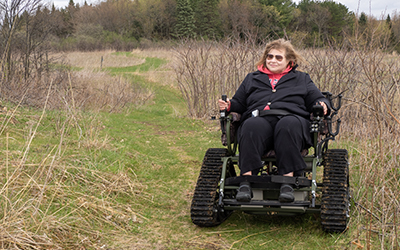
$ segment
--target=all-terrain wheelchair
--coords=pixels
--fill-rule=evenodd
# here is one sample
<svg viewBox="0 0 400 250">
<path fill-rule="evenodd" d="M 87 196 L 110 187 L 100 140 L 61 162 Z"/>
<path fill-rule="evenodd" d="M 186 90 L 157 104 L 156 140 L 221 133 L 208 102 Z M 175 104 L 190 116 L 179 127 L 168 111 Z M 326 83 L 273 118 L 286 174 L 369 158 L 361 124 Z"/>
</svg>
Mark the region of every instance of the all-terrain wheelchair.
<svg viewBox="0 0 400 250">
<path fill-rule="evenodd" d="M 310 131 L 313 141 L 313 147 L 304 151 L 303 158 L 307 165 L 303 175 L 299 177 L 289 177 L 277 175 L 276 159 L 273 151 L 262 157 L 263 168 L 259 170 L 258 175 L 246 176 L 237 176 L 236 172 L 238 161 L 236 131 L 239 125 L 240 115 L 235 113 L 226 114 L 222 111 L 220 119 L 222 133 L 221 140 L 225 148 L 209 148 L 205 154 L 191 204 L 191 218 L 193 223 L 202 227 L 210 227 L 219 225 L 229 217 L 233 211 L 238 210 L 253 214 L 271 214 L 292 215 L 306 213 L 320 213 L 322 229 L 327 232 L 343 232 L 347 227 L 350 208 L 348 151 L 344 149 L 328 149 L 328 142 L 335 139 L 339 132 L 341 119 L 334 119 L 340 109 L 342 96 L 341 94 L 334 97 L 328 92 L 322 92 L 331 103 L 332 111 L 330 116 L 324 116 L 322 106 L 315 105 L 310 115 L 311 123 Z M 245 180 L 251 182 L 253 197 L 250 202 L 238 202 L 235 197 L 240 183 Z M 285 183 L 295 185 L 295 201 L 291 203 L 280 203 L 278 199 L 281 185 Z"/>
</svg>

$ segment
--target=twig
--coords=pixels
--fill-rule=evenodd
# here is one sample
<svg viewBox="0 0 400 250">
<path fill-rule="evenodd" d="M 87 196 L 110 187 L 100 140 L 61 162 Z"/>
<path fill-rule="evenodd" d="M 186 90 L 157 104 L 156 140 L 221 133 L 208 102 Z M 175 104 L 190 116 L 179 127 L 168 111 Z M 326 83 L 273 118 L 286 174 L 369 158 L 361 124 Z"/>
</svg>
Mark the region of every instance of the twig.
<svg viewBox="0 0 400 250">
<path fill-rule="evenodd" d="M 360 242 L 358 238 L 356 241 L 351 241 L 351 243 L 357 246 L 357 249 L 363 249 L 364 247 Z"/>
<path fill-rule="evenodd" d="M 385 99 L 383 97 L 382 99 L 385 105 L 390 116 L 399 124 L 400 124 L 400 122 L 393 114 L 390 110 L 390 109 Z M 381 90 L 378 90 L 379 93 L 381 93 Z"/>
<path fill-rule="evenodd" d="M 373 213 L 368 209 L 362 205 L 357 202 L 355 202 L 355 206 L 356 205 L 362 208 L 377 219 L 380 223 L 381 222 L 380 218 L 376 215 Z"/>
<path fill-rule="evenodd" d="M 9 178 L 9 165 L 8 160 L 9 154 L 8 149 L 9 151 L 9 134 L 7 131 L 6 136 L 6 180 L 10 179 Z M 4 210 L 3 223 L 4 223 L 6 219 L 7 209 L 8 202 L 6 201 L 4 205 Z M 5 196 L 8 197 L 8 189 L 6 189 L 6 193 Z"/>
<path fill-rule="evenodd" d="M 258 246 L 262 246 L 272 241 L 273 240 L 269 240 L 269 241 L 263 243 Z"/>
</svg>

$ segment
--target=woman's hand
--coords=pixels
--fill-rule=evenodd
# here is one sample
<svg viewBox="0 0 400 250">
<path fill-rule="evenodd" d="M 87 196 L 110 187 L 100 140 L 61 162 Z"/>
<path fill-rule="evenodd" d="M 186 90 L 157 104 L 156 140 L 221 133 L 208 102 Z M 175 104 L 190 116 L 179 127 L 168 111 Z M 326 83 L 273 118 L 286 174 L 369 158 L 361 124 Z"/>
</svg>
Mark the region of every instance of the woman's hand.
<svg viewBox="0 0 400 250">
<path fill-rule="evenodd" d="M 324 115 L 327 115 L 328 110 L 327 106 L 325 102 L 320 101 L 319 103 L 323 108 Z"/>
<path fill-rule="evenodd" d="M 229 108 L 230 104 L 230 99 L 229 101 L 228 97 L 226 102 L 221 99 L 218 100 L 219 109 L 222 111 L 223 110 L 227 110 Z"/>
</svg>

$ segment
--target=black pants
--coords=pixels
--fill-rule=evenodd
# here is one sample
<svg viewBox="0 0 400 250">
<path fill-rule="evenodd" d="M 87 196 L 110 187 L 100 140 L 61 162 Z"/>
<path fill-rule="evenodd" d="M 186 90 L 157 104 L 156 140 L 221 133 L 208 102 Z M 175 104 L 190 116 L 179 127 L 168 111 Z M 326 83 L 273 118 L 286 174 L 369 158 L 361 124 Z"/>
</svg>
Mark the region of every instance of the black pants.
<svg viewBox="0 0 400 250">
<path fill-rule="evenodd" d="M 302 124 L 298 117 L 292 116 L 285 116 L 281 117 L 271 116 L 265 116 L 263 117 L 251 117 L 244 121 L 239 130 L 239 167 L 242 174 L 262 167 L 261 156 L 265 154 L 270 150 L 274 149 L 277 161 L 278 173 L 281 175 L 293 172 L 298 176 L 305 169 L 306 165 L 300 152 L 306 148 L 306 141 L 312 138 L 304 138 Z"/>
</svg>

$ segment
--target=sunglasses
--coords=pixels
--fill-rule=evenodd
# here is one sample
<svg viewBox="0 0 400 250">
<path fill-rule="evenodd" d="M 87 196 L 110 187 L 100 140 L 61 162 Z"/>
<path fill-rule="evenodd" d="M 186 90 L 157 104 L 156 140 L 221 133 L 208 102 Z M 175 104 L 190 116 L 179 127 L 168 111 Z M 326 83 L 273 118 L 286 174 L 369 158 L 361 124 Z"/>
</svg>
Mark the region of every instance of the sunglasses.
<svg viewBox="0 0 400 250">
<path fill-rule="evenodd" d="M 267 59 L 270 60 L 271 60 L 275 57 L 278 62 L 279 60 L 279 62 L 283 60 L 283 56 L 281 55 L 279 55 L 267 54 Z"/>
</svg>

